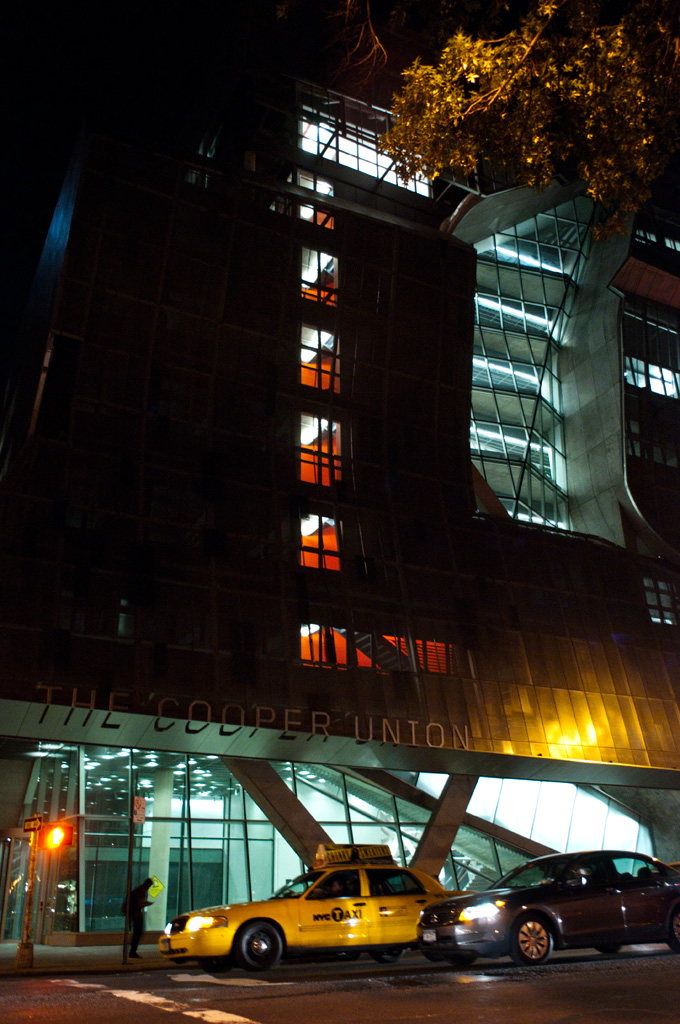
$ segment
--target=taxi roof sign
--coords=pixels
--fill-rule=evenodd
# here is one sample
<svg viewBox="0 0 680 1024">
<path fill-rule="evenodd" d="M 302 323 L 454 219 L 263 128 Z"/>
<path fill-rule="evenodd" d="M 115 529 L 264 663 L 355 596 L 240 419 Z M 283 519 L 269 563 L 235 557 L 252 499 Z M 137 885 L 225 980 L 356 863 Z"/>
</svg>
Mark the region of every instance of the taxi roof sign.
<svg viewBox="0 0 680 1024">
<path fill-rule="evenodd" d="M 367 863 L 396 864 L 387 844 L 336 844 L 328 843 L 318 845 L 314 865 L 315 869 L 337 865 Z"/>
</svg>

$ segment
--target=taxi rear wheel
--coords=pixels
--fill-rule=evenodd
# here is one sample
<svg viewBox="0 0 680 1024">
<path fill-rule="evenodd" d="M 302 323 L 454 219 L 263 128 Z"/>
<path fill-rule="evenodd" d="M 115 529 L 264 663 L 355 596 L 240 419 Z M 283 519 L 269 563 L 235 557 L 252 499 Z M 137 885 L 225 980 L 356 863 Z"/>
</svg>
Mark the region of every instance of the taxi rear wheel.
<svg viewBox="0 0 680 1024">
<path fill-rule="evenodd" d="M 403 950 L 377 950 L 369 952 L 370 957 L 379 964 L 383 964 L 385 965 L 394 963 L 398 961 L 402 955 Z"/>
<path fill-rule="evenodd" d="M 273 968 L 280 960 L 283 953 L 283 940 L 280 933 L 272 923 L 262 920 L 254 920 L 244 925 L 237 934 L 234 940 L 233 952 L 237 963 L 242 968 L 249 971 L 259 971 Z"/>
</svg>

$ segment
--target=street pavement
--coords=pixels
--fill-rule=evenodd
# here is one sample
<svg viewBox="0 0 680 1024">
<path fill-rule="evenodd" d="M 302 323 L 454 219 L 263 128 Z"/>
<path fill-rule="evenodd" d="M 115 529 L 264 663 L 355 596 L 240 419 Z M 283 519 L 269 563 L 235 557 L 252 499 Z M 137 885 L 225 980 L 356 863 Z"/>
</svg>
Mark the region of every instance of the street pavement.
<svg viewBox="0 0 680 1024">
<path fill-rule="evenodd" d="M 16 964 L 18 942 L 0 942 L 0 977 L 84 973 L 127 972 L 133 973 L 142 970 L 168 968 L 168 961 L 162 958 L 155 942 L 140 945 L 139 950 L 141 959 L 131 960 L 124 966 L 122 945 L 84 946 L 66 947 L 62 946 L 34 945 L 33 954 L 33 967 L 17 969 Z"/>
</svg>

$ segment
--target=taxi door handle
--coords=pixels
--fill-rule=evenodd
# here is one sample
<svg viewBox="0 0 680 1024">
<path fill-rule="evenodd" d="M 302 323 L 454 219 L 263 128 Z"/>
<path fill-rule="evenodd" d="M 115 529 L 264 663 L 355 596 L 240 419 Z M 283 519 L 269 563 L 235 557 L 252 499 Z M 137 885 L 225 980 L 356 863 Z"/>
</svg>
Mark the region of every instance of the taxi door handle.
<svg viewBox="0 0 680 1024">
<path fill-rule="evenodd" d="M 367 904 L 364 902 L 357 902 L 353 904 L 354 906 L 359 907 L 365 906 Z"/>
<path fill-rule="evenodd" d="M 427 901 L 427 899 L 423 898 L 425 899 L 419 899 L 415 901 L 418 904 L 425 904 Z"/>
</svg>

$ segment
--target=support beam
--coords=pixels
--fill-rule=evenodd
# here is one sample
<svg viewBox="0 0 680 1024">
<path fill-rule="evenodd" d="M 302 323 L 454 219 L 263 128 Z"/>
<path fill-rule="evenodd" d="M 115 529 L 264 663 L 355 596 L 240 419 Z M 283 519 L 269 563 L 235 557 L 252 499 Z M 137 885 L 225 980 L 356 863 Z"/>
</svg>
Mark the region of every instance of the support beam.
<svg viewBox="0 0 680 1024">
<path fill-rule="evenodd" d="M 450 775 L 445 785 L 427 824 L 410 865 L 424 871 L 436 878 L 450 852 L 458 830 L 462 822 L 469 802 L 477 782 L 477 777 L 462 775 Z"/>
<path fill-rule="evenodd" d="M 267 761 L 223 756 L 222 761 L 244 789 L 301 859 L 308 867 L 313 863 L 318 845 L 331 842 L 330 838 Z"/>
</svg>

